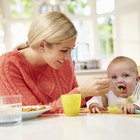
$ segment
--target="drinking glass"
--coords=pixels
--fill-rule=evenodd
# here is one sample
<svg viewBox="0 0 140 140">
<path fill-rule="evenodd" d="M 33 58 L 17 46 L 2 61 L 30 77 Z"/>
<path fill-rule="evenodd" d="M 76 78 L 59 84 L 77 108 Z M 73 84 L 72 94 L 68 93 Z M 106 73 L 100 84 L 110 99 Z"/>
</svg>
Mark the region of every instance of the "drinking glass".
<svg viewBox="0 0 140 140">
<path fill-rule="evenodd" d="M 67 116 L 78 116 L 80 111 L 81 101 L 81 94 L 64 94 L 66 95 L 61 95 L 62 106 L 65 114 Z"/>
<path fill-rule="evenodd" d="M 21 124 L 22 120 L 22 96 L 20 95 L 10 95 L 6 96 L 0 96 L 0 127 L 3 126 L 10 126 L 17 125 Z"/>
</svg>

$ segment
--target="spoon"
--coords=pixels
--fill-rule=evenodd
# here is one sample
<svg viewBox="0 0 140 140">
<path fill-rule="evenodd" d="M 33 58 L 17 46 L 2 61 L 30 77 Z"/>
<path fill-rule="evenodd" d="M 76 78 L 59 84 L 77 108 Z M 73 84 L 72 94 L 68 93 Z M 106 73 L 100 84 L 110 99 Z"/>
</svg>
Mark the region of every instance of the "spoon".
<svg viewBox="0 0 140 140">
<path fill-rule="evenodd" d="M 116 90 L 119 94 L 120 93 L 124 91 L 124 89 L 122 88 L 117 87 L 113 82 L 112 85 Z M 133 103 L 134 102 L 132 97 L 127 97 L 126 99 L 127 103 Z"/>
<path fill-rule="evenodd" d="M 118 93 L 125 91 L 123 90 L 125 89 L 117 87 L 113 82 L 112 85 L 116 90 Z"/>
<path fill-rule="evenodd" d="M 133 113 L 136 114 L 140 114 L 140 110 L 136 110 L 136 108 Z"/>
</svg>

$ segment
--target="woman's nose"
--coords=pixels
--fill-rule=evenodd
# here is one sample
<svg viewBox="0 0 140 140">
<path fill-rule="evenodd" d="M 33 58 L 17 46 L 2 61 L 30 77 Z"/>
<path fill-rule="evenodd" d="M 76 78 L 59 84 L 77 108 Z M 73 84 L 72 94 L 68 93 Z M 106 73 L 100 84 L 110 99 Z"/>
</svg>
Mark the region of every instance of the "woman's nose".
<svg viewBox="0 0 140 140">
<path fill-rule="evenodd" d="M 67 59 L 71 60 L 72 58 L 71 57 L 71 53 L 67 53 L 66 58 Z"/>
</svg>

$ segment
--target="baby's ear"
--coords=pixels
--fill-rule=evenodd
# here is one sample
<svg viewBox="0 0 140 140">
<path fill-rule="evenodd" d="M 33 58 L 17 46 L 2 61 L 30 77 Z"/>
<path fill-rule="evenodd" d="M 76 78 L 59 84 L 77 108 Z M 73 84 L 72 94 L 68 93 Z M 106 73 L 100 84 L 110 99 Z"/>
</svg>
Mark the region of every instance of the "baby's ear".
<svg viewBox="0 0 140 140">
<path fill-rule="evenodd" d="M 137 76 L 137 81 L 140 81 L 140 76 Z"/>
</svg>

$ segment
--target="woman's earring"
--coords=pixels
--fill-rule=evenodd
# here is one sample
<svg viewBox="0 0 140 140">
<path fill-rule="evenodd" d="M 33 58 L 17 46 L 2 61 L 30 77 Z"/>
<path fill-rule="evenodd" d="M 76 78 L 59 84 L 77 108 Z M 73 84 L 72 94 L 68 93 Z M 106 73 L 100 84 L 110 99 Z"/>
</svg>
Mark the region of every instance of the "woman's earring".
<svg viewBox="0 0 140 140">
<path fill-rule="evenodd" d="M 44 51 L 42 48 L 41 50 L 42 54 Z"/>
<path fill-rule="evenodd" d="M 40 50 L 43 54 L 44 51 L 44 48 L 42 47 L 41 46 Z"/>
</svg>

